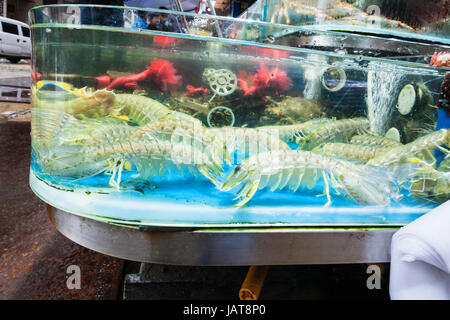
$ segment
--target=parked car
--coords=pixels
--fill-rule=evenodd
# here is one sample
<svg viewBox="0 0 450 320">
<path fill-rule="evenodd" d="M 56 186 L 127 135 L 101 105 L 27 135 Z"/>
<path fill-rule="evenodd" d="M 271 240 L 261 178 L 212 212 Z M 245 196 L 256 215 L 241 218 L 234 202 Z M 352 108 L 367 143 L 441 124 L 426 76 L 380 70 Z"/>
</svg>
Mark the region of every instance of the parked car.
<svg viewBox="0 0 450 320">
<path fill-rule="evenodd" d="M 4 57 L 13 63 L 18 63 L 22 59 L 26 59 L 30 58 L 31 54 L 31 46 L 30 29 L 28 25 L 22 22 L 16 20 L 3 17 L 0 17 L 0 57 Z"/>
</svg>

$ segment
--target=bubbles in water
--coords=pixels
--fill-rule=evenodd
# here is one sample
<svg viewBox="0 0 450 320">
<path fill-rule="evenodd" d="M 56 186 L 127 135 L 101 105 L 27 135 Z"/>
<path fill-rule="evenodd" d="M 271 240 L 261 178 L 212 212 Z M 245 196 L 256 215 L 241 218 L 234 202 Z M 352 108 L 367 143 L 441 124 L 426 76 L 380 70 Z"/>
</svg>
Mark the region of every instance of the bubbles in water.
<svg viewBox="0 0 450 320">
<path fill-rule="evenodd" d="M 367 80 L 367 111 L 370 124 L 370 130 L 375 133 L 381 135 L 385 134 L 390 124 L 393 111 L 397 102 L 398 93 L 407 78 L 407 74 L 394 66 L 390 66 L 385 63 L 381 63 L 372 61 L 370 64 Z"/>
</svg>

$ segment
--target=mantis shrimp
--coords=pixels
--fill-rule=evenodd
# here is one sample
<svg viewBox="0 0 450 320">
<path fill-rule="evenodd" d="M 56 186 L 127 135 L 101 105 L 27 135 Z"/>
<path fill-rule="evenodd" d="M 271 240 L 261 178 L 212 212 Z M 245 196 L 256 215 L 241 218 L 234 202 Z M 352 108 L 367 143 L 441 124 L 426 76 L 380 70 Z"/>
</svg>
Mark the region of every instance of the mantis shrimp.
<svg viewBox="0 0 450 320">
<path fill-rule="evenodd" d="M 122 169 L 130 169 L 134 165 L 142 178 L 147 179 L 157 175 L 161 175 L 173 166 L 182 172 L 186 170 L 195 175 L 195 168 L 211 181 L 222 174 L 220 165 L 211 160 L 209 156 L 185 144 L 160 141 L 151 137 L 146 139 L 120 141 L 107 145 L 65 145 L 49 148 L 43 151 L 47 153 L 40 161 L 41 167 L 48 173 L 59 176 L 70 176 L 82 178 L 105 172 L 111 173 L 109 184 L 113 187 L 120 189 Z"/>
<path fill-rule="evenodd" d="M 312 150 L 328 156 L 335 156 L 343 158 L 356 160 L 360 161 L 365 162 L 382 154 L 386 152 L 392 148 L 390 147 L 377 146 L 365 145 L 349 144 L 343 143 L 328 143 L 317 149 Z"/>
<path fill-rule="evenodd" d="M 290 147 L 286 143 L 279 139 L 277 135 L 273 135 L 270 131 L 260 130 L 252 128 L 224 127 L 219 129 L 213 128 L 207 129 L 209 134 L 213 139 L 222 151 L 223 157 L 227 163 L 231 164 L 231 155 L 234 151 L 238 150 L 245 155 L 248 156 L 271 150 L 290 150 Z"/>
<path fill-rule="evenodd" d="M 257 127 L 256 130 L 263 132 L 267 132 L 271 134 L 277 134 L 282 141 L 289 142 L 294 142 L 298 139 L 309 134 L 313 129 L 325 123 L 332 121 L 331 119 L 323 118 L 316 118 L 318 119 L 313 119 L 302 123 L 289 125 L 277 126 L 269 126 Z"/>
<path fill-rule="evenodd" d="M 207 128 L 192 123 L 188 123 L 177 121 L 161 121 L 148 124 L 139 128 L 131 137 L 142 137 L 145 135 L 150 135 L 159 139 L 165 139 L 174 142 L 181 142 L 196 146 L 202 150 L 208 150 L 208 152 L 216 161 L 223 160 L 231 165 L 231 156 L 234 151 L 238 150 L 244 153 L 248 153 L 252 154 L 270 150 L 290 150 L 289 146 L 278 138 L 277 135 L 271 135 L 269 131 L 265 131 L 249 128 L 224 127 L 222 128 Z"/>
<path fill-rule="evenodd" d="M 315 127 L 306 135 L 296 139 L 296 143 L 301 143 L 300 148 L 303 150 L 309 150 L 328 142 L 346 142 L 355 134 L 360 134 L 366 132 L 369 128 L 369 121 L 365 118 L 350 118 L 352 119 L 331 120 Z"/>
<path fill-rule="evenodd" d="M 369 146 L 390 147 L 396 147 L 402 145 L 400 142 L 384 137 L 373 135 L 356 135 L 351 138 L 350 143 L 353 144 L 365 145 Z"/>
<path fill-rule="evenodd" d="M 206 128 L 196 123 L 179 121 L 156 121 L 140 127 L 131 135 L 132 140 L 133 138 L 141 139 L 147 137 L 152 137 L 161 140 L 170 141 L 174 143 L 182 143 L 190 145 L 210 155 L 215 162 L 221 164 L 223 161 L 223 141 L 220 140 L 220 136 L 216 136 Z"/>
<path fill-rule="evenodd" d="M 410 175 L 409 180 L 411 181 L 410 192 L 415 198 L 422 199 L 429 199 L 435 202 L 442 203 L 450 199 L 450 173 L 448 170 L 448 166 L 443 162 L 437 171 L 434 167 L 435 163 L 428 163 L 420 159 L 412 158 L 408 161 L 421 164 L 421 166 L 414 172 Z M 447 158 L 450 153 L 447 152 Z"/>
<path fill-rule="evenodd" d="M 168 107 L 156 100 L 144 96 L 133 94 L 115 94 L 115 106 L 113 111 L 116 116 L 127 118 L 139 125 L 145 125 L 152 122 L 166 120 L 181 121 L 197 125 L 201 125 L 201 121 L 187 114 L 169 109 Z"/>
<path fill-rule="evenodd" d="M 32 108 L 32 126 L 31 135 L 33 139 L 33 143 L 49 143 L 54 145 L 67 144 L 82 144 L 86 145 L 105 142 L 109 143 L 127 138 L 135 131 L 137 127 L 129 126 L 122 120 L 114 118 L 98 119 L 93 119 L 79 120 L 71 115 L 59 110 L 54 109 Z"/>
<path fill-rule="evenodd" d="M 272 191 L 277 189 L 281 190 L 287 186 L 292 191 L 297 191 L 301 186 L 312 189 L 321 177 L 325 181 L 324 192 L 328 200 L 325 206 L 329 206 L 331 202 L 329 184 L 337 191 L 341 192 L 347 197 L 359 203 L 374 205 L 389 205 L 391 197 L 397 197 L 398 191 L 386 175 L 375 172 L 373 168 L 341 160 L 336 160 L 310 151 L 286 150 L 277 150 L 259 154 L 245 160 L 241 165 L 236 167 L 221 186 L 221 190 L 228 191 L 243 183 L 235 199 L 242 199 L 235 205 L 240 207 L 249 201 L 258 190 L 267 187 Z"/>
<path fill-rule="evenodd" d="M 60 99 L 57 103 L 50 102 L 39 99 L 36 94 L 33 99 L 33 103 L 34 107 L 40 108 L 61 110 L 68 114 L 70 114 L 78 119 L 97 118 L 108 115 L 111 113 L 115 105 L 115 95 L 113 92 L 105 90 L 101 90 L 91 93 L 84 89 L 80 89 L 70 93 L 78 98 L 73 99 L 69 99 L 66 101 Z"/>
<path fill-rule="evenodd" d="M 368 161 L 367 164 L 373 166 L 383 167 L 388 169 L 393 172 L 396 177 L 401 180 L 409 176 L 409 175 L 417 164 L 409 161 L 410 158 L 417 158 L 435 161 L 432 151 L 437 148 L 445 152 L 448 150 L 441 146 L 450 147 L 450 129 L 441 129 L 441 130 L 430 133 L 415 140 L 407 144 L 396 147 Z"/>
</svg>

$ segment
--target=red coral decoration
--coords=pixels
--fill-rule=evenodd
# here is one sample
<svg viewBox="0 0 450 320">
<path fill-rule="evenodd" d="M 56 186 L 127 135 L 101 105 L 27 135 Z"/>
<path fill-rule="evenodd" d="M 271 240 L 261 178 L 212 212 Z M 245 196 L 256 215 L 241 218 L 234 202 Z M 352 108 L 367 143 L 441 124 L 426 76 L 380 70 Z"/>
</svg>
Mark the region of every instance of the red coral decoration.
<svg viewBox="0 0 450 320">
<path fill-rule="evenodd" d="M 292 88 L 293 84 L 291 79 L 288 77 L 286 72 L 278 68 L 274 68 L 269 70 L 265 67 L 263 62 L 260 62 L 260 67 L 257 71 L 252 77 L 247 74 L 249 73 L 241 72 L 238 80 L 238 84 L 240 88 L 244 91 L 244 95 L 249 95 L 256 94 L 262 96 L 262 91 L 267 88 L 273 89 L 277 94 L 282 91 L 286 91 Z M 244 78 L 250 79 L 250 83 Z"/>
<path fill-rule="evenodd" d="M 161 36 L 155 36 L 157 35 L 153 36 L 153 42 L 157 45 L 161 47 L 166 47 L 170 45 L 175 42 L 176 42 L 177 39 L 175 37 Z"/>
<path fill-rule="evenodd" d="M 450 53 L 446 52 L 435 52 L 430 61 L 430 65 L 432 66 L 443 67 L 450 67 Z"/>
<path fill-rule="evenodd" d="M 209 90 L 207 88 L 199 87 L 198 88 L 191 85 L 187 85 L 186 90 L 187 88 L 187 91 L 184 96 L 189 97 L 203 95 L 207 94 Z"/>
<path fill-rule="evenodd" d="M 108 75 L 104 75 L 96 77 L 97 83 L 97 88 L 100 89 L 106 88 L 111 82 L 112 80 L 110 76 Z"/>
<path fill-rule="evenodd" d="M 154 83 L 158 85 L 159 88 L 163 91 L 171 90 L 176 89 L 181 85 L 182 79 L 181 75 L 176 75 L 177 71 L 173 66 L 172 63 L 167 60 L 163 59 L 157 59 L 159 60 L 154 60 L 149 68 L 151 70 L 150 77 Z"/>
<path fill-rule="evenodd" d="M 112 81 L 112 82 L 105 88 L 109 90 L 122 87 L 130 87 L 130 84 L 134 84 L 131 87 L 137 86 L 137 82 L 140 81 L 147 79 L 151 74 L 152 70 L 148 67 L 147 66 L 146 70 L 140 73 L 126 76 L 117 78 Z"/>
<path fill-rule="evenodd" d="M 293 84 L 291 79 L 288 77 L 286 72 L 285 71 L 278 68 L 277 68 L 270 70 L 270 76 L 268 82 L 268 86 L 269 88 L 273 88 L 277 93 L 279 92 L 286 91 L 292 88 Z"/>
<path fill-rule="evenodd" d="M 247 81 L 240 77 L 239 77 L 237 81 L 238 81 L 238 86 L 244 91 L 244 95 L 246 95 L 253 94 L 255 90 L 253 90 L 257 87 L 252 87 L 250 90 L 250 86 Z"/>
<path fill-rule="evenodd" d="M 141 88 L 136 81 L 131 81 L 129 82 L 125 82 L 123 86 L 128 89 L 139 90 Z"/>
<path fill-rule="evenodd" d="M 271 59 L 289 58 L 291 53 L 287 50 L 283 50 L 270 48 L 247 46 L 243 45 L 245 46 L 241 46 L 241 50 L 243 54 L 257 56 L 263 58 L 273 58 Z"/>
<path fill-rule="evenodd" d="M 140 87 L 138 83 L 144 80 L 151 80 L 163 91 L 177 89 L 181 84 L 182 78 L 180 75 L 176 75 L 177 71 L 169 61 L 162 59 L 154 60 L 149 67 L 147 67 L 144 71 L 139 73 L 121 77 L 112 80 L 109 75 L 104 75 L 96 77 L 97 83 L 97 87 L 100 89 L 105 88 L 109 90 L 120 88 L 124 88 L 139 89 Z"/>
</svg>

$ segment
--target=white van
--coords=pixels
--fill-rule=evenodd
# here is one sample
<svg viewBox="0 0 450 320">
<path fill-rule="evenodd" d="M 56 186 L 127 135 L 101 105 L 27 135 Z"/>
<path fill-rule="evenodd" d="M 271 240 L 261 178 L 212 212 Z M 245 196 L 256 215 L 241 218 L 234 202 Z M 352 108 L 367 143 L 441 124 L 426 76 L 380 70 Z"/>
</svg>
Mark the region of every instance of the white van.
<svg viewBox="0 0 450 320">
<path fill-rule="evenodd" d="M 22 22 L 4 17 L 0 17 L 0 57 L 4 57 L 8 59 L 11 63 L 18 63 L 22 58 L 26 59 L 30 58 L 31 54 L 31 46 L 30 29 L 28 25 Z"/>
</svg>

